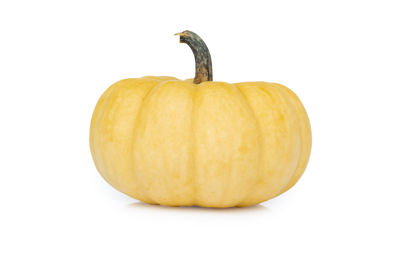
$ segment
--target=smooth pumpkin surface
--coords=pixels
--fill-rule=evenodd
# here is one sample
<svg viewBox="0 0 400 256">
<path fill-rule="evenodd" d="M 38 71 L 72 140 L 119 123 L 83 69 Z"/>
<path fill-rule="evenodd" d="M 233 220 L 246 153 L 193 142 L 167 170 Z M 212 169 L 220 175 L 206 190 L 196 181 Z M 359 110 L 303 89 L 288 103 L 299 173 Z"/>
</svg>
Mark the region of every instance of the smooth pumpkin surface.
<svg viewBox="0 0 400 256">
<path fill-rule="evenodd" d="M 103 94 L 98 102 L 92 117 L 90 131 L 90 148 L 96 167 L 105 180 L 118 190 L 134 198 L 152 204 L 159 204 L 171 206 L 192 206 L 217 207 L 248 206 L 268 200 L 291 188 L 301 176 L 308 162 L 311 146 L 311 133 L 309 121 L 303 105 L 294 93 L 280 84 L 261 82 L 229 83 L 207 81 L 196 84 L 191 80 L 181 80 L 171 77 L 142 77 L 144 78 L 122 80 L 114 84 Z"/>
</svg>

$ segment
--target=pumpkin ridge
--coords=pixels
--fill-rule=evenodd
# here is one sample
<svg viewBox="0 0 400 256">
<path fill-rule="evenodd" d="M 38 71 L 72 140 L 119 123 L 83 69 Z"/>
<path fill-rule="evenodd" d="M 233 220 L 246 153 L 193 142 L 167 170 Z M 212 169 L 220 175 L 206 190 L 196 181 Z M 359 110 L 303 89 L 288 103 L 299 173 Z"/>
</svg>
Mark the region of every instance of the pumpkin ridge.
<svg viewBox="0 0 400 256">
<path fill-rule="evenodd" d="M 239 84 L 233 84 L 234 87 L 236 87 L 242 96 L 244 100 L 244 101 L 250 110 L 256 124 L 258 134 L 260 138 L 259 141 L 259 155 L 258 159 L 260 159 L 264 156 L 262 154 L 264 147 L 263 138 L 262 140 L 263 135 L 259 122 L 259 121 L 256 117 L 255 112 L 253 108 L 249 102 L 249 100 L 246 95 L 241 89 Z M 257 172 L 258 170 L 258 178 L 254 185 L 253 184 L 253 189 L 252 189 L 246 193 L 246 194 L 239 203 L 235 204 L 238 206 L 242 205 L 253 191 L 257 184 L 260 183 L 261 169 L 261 160 L 259 160 L 258 165 Z"/>
<path fill-rule="evenodd" d="M 275 181 L 274 183 L 276 188 L 272 191 L 268 189 L 266 191 L 267 195 L 263 196 L 264 191 L 267 187 L 264 186 L 272 181 L 268 179 L 274 179 L 273 176 L 264 176 L 269 180 L 260 179 L 259 187 L 261 191 L 255 189 L 253 194 L 250 193 L 247 199 L 239 206 L 242 207 L 260 203 L 268 200 L 276 196 L 289 179 L 295 168 L 296 161 L 299 154 L 299 152 L 292 151 L 288 148 L 286 148 L 291 151 L 283 151 L 281 153 L 285 152 L 289 153 L 290 152 L 293 157 L 290 168 L 286 169 L 282 169 L 285 173 L 286 180 L 282 180 L 283 176 L 279 182 Z M 277 104 L 281 105 L 280 111 L 283 115 L 283 110 L 289 108 L 288 102 L 277 88 L 271 86 L 271 83 L 261 82 L 246 82 L 238 84 L 242 86 L 243 93 L 251 99 L 252 93 L 259 93 L 255 91 L 259 90 L 260 94 L 268 95 L 269 100 L 272 100 L 273 104 Z M 299 140 L 299 134 L 296 132 L 290 132 L 293 128 L 293 126 L 297 126 L 297 120 L 289 117 L 295 113 L 289 110 L 286 114 L 292 123 L 290 127 L 289 126 L 288 120 L 278 126 L 285 125 L 281 127 L 288 130 L 292 143 L 290 147 L 293 147 L 294 143 Z M 262 175 L 266 171 L 269 175 L 273 173 L 277 174 L 278 170 L 270 169 L 264 170 L 262 167 L 261 172 Z M 265 124 L 261 125 L 263 122 L 263 116 L 259 116 L 257 115 L 258 119 L 261 129 Z M 268 157 L 263 154 L 264 158 L 261 158 L 261 166 L 264 161 L 270 162 Z M 268 153 L 271 149 L 266 147 L 264 143 L 264 153 Z M 266 136 L 261 137 L 265 140 L 269 137 L 267 132 Z M 252 92 L 251 88 L 255 87 L 257 90 Z M 254 112 L 259 112 L 259 109 L 254 108 Z M 253 101 L 248 103 L 253 106 Z M 269 168 L 273 167 L 268 164 Z"/>
<path fill-rule="evenodd" d="M 217 82 L 219 83 L 223 83 L 228 86 L 231 86 L 234 90 L 238 92 L 239 93 L 235 95 L 232 97 L 237 97 L 241 98 L 241 100 L 248 109 L 249 105 L 245 98 L 244 98 L 242 93 L 235 84 L 233 84 L 222 82 Z M 223 190 L 223 191 L 220 198 L 219 204 L 222 205 L 223 205 L 226 200 L 225 200 L 228 194 L 229 195 L 228 191 L 230 191 L 232 186 L 232 185 L 228 183 Z M 240 202 L 246 197 L 242 196 L 242 199 L 239 200 L 234 203 L 236 204 L 233 204 L 229 207 L 234 207 L 240 204 Z M 233 174 L 231 171 L 230 174 L 229 180 L 232 181 L 232 178 Z M 250 114 L 251 112 L 254 117 L 254 114 L 251 108 L 250 109 Z M 255 123 L 257 123 L 257 120 L 255 120 Z M 257 130 L 258 132 L 258 127 Z"/>
<path fill-rule="evenodd" d="M 97 169 L 100 170 L 98 167 L 99 165 L 98 160 L 96 160 L 96 149 L 95 151 L 96 145 L 95 140 L 97 132 L 96 131 L 96 127 L 98 126 L 99 118 L 104 112 L 103 108 L 106 104 L 111 96 L 113 91 L 119 86 L 119 82 L 123 81 L 121 80 L 120 80 L 109 87 L 103 95 L 105 95 L 103 102 L 98 106 L 99 108 L 98 110 L 96 119 L 93 124 L 93 135 L 92 148 L 93 146 L 92 153 L 94 162 Z M 111 183 L 106 176 L 106 174 L 99 171 L 100 174 L 107 183 L 114 187 Z M 104 94 L 108 93 L 107 94 L 107 95 Z"/>
<path fill-rule="evenodd" d="M 192 110 L 191 110 L 190 131 L 191 135 L 190 136 L 191 141 L 189 150 L 191 151 L 190 154 L 190 160 L 192 164 L 192 169 L 193 189 L 193 201 L 192 205 L 197 205 L 198 198 L 197 183 L 198 185 L 197 172 L 195 156 L 195 149 L 196 147 L 195 142 L 196 144 L 195 135 L 195 120 L 196 120 L 195 116 L 197 112 L 196 111 L 196 101 L 198 89 L 198 86 L 193 86 L 194 88 L 193 95 Z"/>
<path fill-rule="evenodd" d="M 311 129 L 309 119 L 306 111 L 303 105 L 297 95 L 293 91 L 286 87 L 280 84 L 274 83 L 273 85 L 281 91 L 284 92 L 283 93 L 291 104 L 293 111 L 294 109 L 299 126 L 299 130 L 298 128 L 299 133 L 301 149 L 300 150 L 299 159 L 292 177 L 287 184 L 283 187 L 282 191 L 277 195 L 279 195 L 285 192 L 295 185 L 302 176 L 307 165 L 309 160 L 311 149 Z M 299 112 L 304 114 L 305 120 L 299 120 L 299 116 L 295 106 L 296 104 L 299 108 Z M 304 148 L 304 145 L 308 145 L 308 137 L 310 140 L 310 146 Z M 304 133 L 308 133 L 304 137 Z M 302 163 L 305 166 L 301 167 Z M 300 168 L 303 170 L 299 171 L 299 169 Z M 307 126 L 309 131 L 307 132 Z M 301 124 L 304 123 L 304 126 Z"/>
<path fill-rule="evenodd" d="M 161 82 L 155 84 L 144 96 L 142 100 L 138 109 L 139 109 L 135 122 L 134 126 L 133 131 L 136 135 L 135 131 L 137 130 L 138 124 L 139 119 L 142 114 L 143 108 L 144 103 L 147 101 L 151 94 L 155 89 L 168 81 L 159 81 Z M 160 204 L 158 201 L 153 198 L 151 198 L 148 194 L 144 193 L 139 193 L 145 198 L 146 198 L 149 203 L 154 204 Z M 134 148 L 135 147 L 137 135 L 133 136 L 132 144 L 132 148 Z M 139 179 L 136 180 L 137 184 L 137 187 L 143 187 L 143 182 Z M 147 191 L 142 189 L 138 189 L 138 191 Z M 133 159 L 132 160 L 132 166 L 134 166 Z"/>
<path fill-rule="evenodd" d="M 104 104 L 104 102 L 108 97 L 114 85 L 112 85 L 107 88 L 107 89 L 100 97 L 100 98 L 97 103 L 93 112 L 90 125 L 90 134 L 89 141 L 91 153 L 93 159 L 95 163 L 97 169 L 98 169 L 97 166 L 95 159 L 94 139 L 95 135 L 95 129 L 99 115 L 100 111 L 102 108 Z"/>
<path fill-rule="evenodd" d="M 270 85 L 275 88 L 277 88 L 279 92 L 283 97 L 287 103 L 290 108 L 293 115 L 296 120 L 297 126 L 299 128 L 295 129 L 298 131 L 300 151 L 298 155 L 295 167 L 291 176 L 287 183 L 283 185 L 281 191 L 280 191 L 275 195 L 270 198 L 273 198 L 277 196 L 278 196 L 284 192 L 286 187 L 290 184 L 292 180 L 296 173 L 296 171 L 300 162 L 300 157 L 302 154 L 302 147 L 301 149 L 302 138 L 300 130 L 300 123 L 299 118 L 296 112 L 291 99 L 287 94 L 287 92 L 280 86 L 271 83 Z"/>
</svg>

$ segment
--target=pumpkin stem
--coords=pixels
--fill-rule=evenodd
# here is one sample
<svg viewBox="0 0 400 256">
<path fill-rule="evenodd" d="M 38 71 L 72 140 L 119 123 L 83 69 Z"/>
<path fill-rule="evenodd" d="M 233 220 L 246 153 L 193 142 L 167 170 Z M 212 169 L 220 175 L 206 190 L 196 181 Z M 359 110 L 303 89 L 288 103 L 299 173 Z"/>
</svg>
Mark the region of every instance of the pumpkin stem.
<svg viewBox="0 0 400 256">
<path fill-rule="evenodd" d="M 212 65 L 210 53 L 206 45 L 202 39 L 198 35 L 190 31 L 186 30 L 182 32 L 174 34 L 180 36 L 180 43 L 186 43 L 191 49 L 193 53 L 195 58 L 196 68 L 196 72 L 195 77 L 193 82 L 196 84 L 200 84 L 201 82 L 208 81 L 212 81 L 213 77 L 212 72 Z"/>
</svg>

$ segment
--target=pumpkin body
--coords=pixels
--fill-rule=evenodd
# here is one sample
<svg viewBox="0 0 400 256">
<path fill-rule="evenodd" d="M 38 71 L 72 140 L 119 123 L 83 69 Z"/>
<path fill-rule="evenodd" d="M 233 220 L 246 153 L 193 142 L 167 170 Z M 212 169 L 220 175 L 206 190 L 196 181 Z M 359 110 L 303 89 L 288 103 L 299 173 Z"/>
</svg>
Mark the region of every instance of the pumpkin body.
<svg viewBox="0 0 400 256">
<path fill-rule="evenodd" d="M 265 201 L 282 193 L 294 185 L 302 174 L 308 161 L 311 145 L 311 135 L 308 117 L 301 103 L 295 94 L 282 85 L 263 82 L 254 82 L 231 84 L 220 82 L 203 82 L 197 85 L 188 80 L 180 80 L 170 77 L 142 77 L 144 78 L 122 80 L 111 86 L 101 97 L 92 116 L 90 132 L 90 143 L 92 155 L 97 168 L 106 181 L 118 190 L 132 197 L 147 203 L 174 206 L 192 206 L 217 207 L 248 206 Z"/>
</svg>

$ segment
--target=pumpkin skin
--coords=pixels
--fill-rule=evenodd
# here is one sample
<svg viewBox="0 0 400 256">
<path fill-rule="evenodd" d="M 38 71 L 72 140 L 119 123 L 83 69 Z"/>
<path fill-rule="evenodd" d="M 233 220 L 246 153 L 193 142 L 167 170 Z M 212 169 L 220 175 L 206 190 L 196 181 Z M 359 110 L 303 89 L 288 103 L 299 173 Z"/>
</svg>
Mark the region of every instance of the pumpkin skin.
<svg viewBox="0 0 400 256">
<path fill-rule="evenodd" d="M 96 167 L 105 180 L 118 190 L 134 198 L 150 204 L 158 204 L 172 206 L 197 206 L 222 208 L 236 206 L 240 207 L 254 205 L 272 198 L 291 188 L 299 179 L 307 165 L 311 148 L 311 133 L 309 121 L 303 105 L 294 93 L 284 86 L 274 83 L 259 82 L 229 83 L 208 81 L 194 84 L 192 80 L 181 80 L 171 77 L 144 77 L 142 78 L 121 80 L 109 87 L 99 100 L 92 117 L 90 131 L 90 148 Z"/>
</svg>

